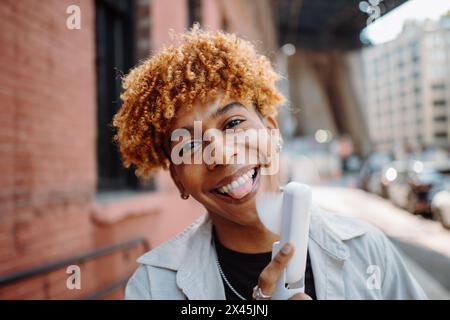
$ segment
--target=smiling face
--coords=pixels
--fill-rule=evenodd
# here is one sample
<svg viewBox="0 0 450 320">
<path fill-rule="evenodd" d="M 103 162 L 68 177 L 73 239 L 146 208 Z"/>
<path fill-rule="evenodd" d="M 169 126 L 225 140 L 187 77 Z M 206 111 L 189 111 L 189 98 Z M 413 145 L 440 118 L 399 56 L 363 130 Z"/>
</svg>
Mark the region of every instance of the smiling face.
<svg viewBox="0 0 450 320">
<path fill-rule="evenodd" d="M 219 97 L 204 104 L 198 103 L 191 110 L 181 108 L 178 112 L 169 132 L 182 128 L 190 130 L 195 127 L 194 122 L 201 121 L 202 136 L 205 131 L 215 130 L 216 138 L 209 141 L 195 140 L 193 133 L 191 139 L 179 139 L 170 142 L 170 149 L 172 156 L 174 150 L 180 151 L 184 157 L 193 157 L 197 156 L 213 144 L 215 150 L 222 152 L 221 161 L 205 161 L 175 164 L 170 164 L 170 171 L 173 179 L 181 193 L 189 194 L 203 205 L 212 216 L 242 225 L 254 225 L 260 223 L 257 216 L 255 200 L 257 195 L 262 192 L 276 192 L 279 187 L 278 173 L 266 175 L 264 169 L 273 164 L 272 160 L 270 164 L 263 162 L 269 158 L 274 159 L 277 155 L 272 143 L 266 148 L 262 148 L 260 144 L 251 139 L 237 140 L 231 145 L 225 142 L 231 131 L 244 132 L 259 130 L 271 131 L 278 128 L 277 122 L 273 116 L 262 117 L 253 106 L 247 106 L 235 100 L 223 99 Z M 245 162 L 235 160 L 244 154 L 257 154 L 255 161 L 251 161 L 249 157 L 245 157 Z"/>
</svg>

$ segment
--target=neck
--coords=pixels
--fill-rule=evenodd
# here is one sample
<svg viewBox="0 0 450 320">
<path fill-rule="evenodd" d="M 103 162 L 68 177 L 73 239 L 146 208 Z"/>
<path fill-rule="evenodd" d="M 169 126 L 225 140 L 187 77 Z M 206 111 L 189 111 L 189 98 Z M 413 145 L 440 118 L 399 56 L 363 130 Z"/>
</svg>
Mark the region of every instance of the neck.
<svg viewBox="0 0 450 320">
<path fill-rule="evenodd" d="M 231 250 L 243 253 L 254 253 L 271 252 L 273 243 L 278 240 L 278 236 L 272 233 L 264 227 L 260 221 L 253 225 L 241 225 L 214 214 L 210 214 L 218 239 L 222 245 Z"/>
</svg>

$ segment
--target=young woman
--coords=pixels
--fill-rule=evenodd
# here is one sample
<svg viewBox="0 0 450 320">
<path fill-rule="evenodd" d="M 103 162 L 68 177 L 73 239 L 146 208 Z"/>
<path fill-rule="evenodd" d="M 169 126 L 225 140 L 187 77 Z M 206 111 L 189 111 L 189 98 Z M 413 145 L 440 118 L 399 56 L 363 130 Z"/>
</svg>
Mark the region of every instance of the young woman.
<svg viewBox="0 0 450 320">
<path fill-rule="evenodd" d="M 179 37 L 177 45 L 166 48 L 131 71 L 123 81 L 122 107 L 113 120 L 117 130 L 117 139 L 125 166 L 134 165 L 137 175 L 147 175 L 158 168 L 168 169 L 183 199 L 192 197 L 203 205 L 206 212 L 202 217 L 173 239 L 152 250 L 137 260 L 141 265 L 129 281 L 126 290 L 127 299 L 270 299 L 277 280 L 296 249 L 289 243 L 271 260 L 272 244 L 279 238 L 263 226 L 257 215 L 255 198 L 265 192 L 280 192 L 277 158 L 282 142 L 268 134 L 262 139 L 268 147 L 263 148 L 261 142 L 250 139 L 228 141 L 227 137 L 248 132 L 270 132 L 278 130 L 277 108 L 284 100 L 275 85 L 279 77 L 272 68 L 267 58 L 256 53 L 252 45 L 232 34 L 203 31 L 195 28 Z M 305 294 L 294 295 L 291 299 L 415 299 L 426 298 L 422 290 L 407 270 L 400 256 L 382 232 L 362 222 L 314 209 L 311 219 L 305 278 Z M 245 155 L 256 154 L 251 162 Z M 215 150 L 205 157 L 205 150 Z"/>
</svg>

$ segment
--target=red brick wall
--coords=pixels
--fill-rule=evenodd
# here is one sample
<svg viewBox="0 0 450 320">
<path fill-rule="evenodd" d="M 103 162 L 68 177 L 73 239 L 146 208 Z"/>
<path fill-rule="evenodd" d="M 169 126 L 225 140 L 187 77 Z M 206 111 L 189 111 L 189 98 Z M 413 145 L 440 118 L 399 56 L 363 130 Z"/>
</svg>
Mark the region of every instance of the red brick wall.
<svg viewBox="0 0 450 320">
<path fill-rule="evenodd" d="M 151 18 L 150 30 L 152 42 L 152 49 L 157 50 L 165 45 L 170 44 L 171 40 L 169 34 L 169 30 L 172 29 L 176 34 L 185 31 L 188 27 L 188 11 L 187 0 L 152 0 L 150 8 Z"/>
<path fill-rule="evenodd" d="M 90 232 L 89 206 L 95 191 L 96 179 L 95 156 L 95 119 L 96 109 L 94 9 L 93 1 L 59 0 L 36 1 L 32 0 L 2 0 L 0 7 L 0 95 L 1 105 L 0 130 L 0 273 L 59 257 L 88 246 L 90 241 L 85 235 Z M 66 25 L 66 7 L 71 4 L 78 4 L 81 8 L 81 30 L 67 30 Z"/>
<path fill-rule="evenodd" d="M 115 200 L 106 207 L 106 211 L 119 211 L 120 220 L 107 224 L 95 223 L 96 183 L 96 107 L 95 48 L 95 5 L 93 0 L 19 0 L 2 0 L 0 7 L 0 91 L 1 106 L 0 127 L 0 276 L 31 267 L 139 236 L 145 236 L 154 247 L 180 231 L 201 213 L 197 207 L 186 206 L 175 192 L 173 200 L 166 201 L 167 193 L 155 194 L 148 197 L 147 204 L 141 208 L 123 208 L 128 204 Z M 142 246 L 81 264 L 82 290 L 67 290 L 65 268 L 0 288 L 0 299 L 75 298 L 84 297 L 105 286 L 110 285 L 131 272 L 137 267 L 136 259 L 143 251 Z M 67 5 L 76 4 L 81 7 L 81 30 L 66 29 Z M 123 292 L 119 290 L 108 298 L 121 298 Z M 139 215 L 128 219 L 127 214 L 134 215 L 137 209 Z"/>
</svg>

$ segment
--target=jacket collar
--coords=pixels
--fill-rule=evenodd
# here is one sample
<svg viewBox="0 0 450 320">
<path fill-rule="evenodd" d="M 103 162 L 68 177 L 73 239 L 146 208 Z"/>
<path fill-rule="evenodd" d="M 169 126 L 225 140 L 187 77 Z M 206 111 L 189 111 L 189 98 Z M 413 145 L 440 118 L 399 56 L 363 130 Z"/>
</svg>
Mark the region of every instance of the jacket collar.
<svg viewBox="0 0 450 320">
<path fill-rule="evenodd" d="M 188 264 L 196 263 L 199 261 L 193 258 L 203 252 L 199 249 L 204 249 L 205 244 L 209 244 L 211 240 L 212 230 L 212 225 L 211 220 L 207 214 L 204 214 L 182 232 L 172 239 L 155 248 L 138 258 L 137 262 L 142 264 L 165 268 L 176 271 L 185 264 L 183 263 L 185 259 L 189 259 Z"/>
<path fill-rule="evenodd" d="M 223 300 L 225 299 L 224 289 L 216 263 L 216 253 L 212 245 L 212 223 L 209 215 L 205 214 L 198 219 L 180 234 L 167 242 L 142 256 L 138 260 L 139 263 L 152 266 L 170 269 L 176 271 L 176 281 L 178 286 L 190 300 L 200 300 L 204 299 Z"/>
<path fill-rule="evenodd" d="M 322 249 L 331 257 L 338 260 L 344 260 L 348 259 L 350 255 L 349 250 L 345 242 L 346 241 L 360 236 L 365 233 L 365 228 L 354 221 L 344 217 L 335 215 L 322 209 L 314 204 L 312 210 L 310 226 L 310 233 L 309 235 L 310 239 L 317 243 L 321 249 Z"/>
</svg>

